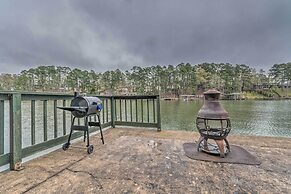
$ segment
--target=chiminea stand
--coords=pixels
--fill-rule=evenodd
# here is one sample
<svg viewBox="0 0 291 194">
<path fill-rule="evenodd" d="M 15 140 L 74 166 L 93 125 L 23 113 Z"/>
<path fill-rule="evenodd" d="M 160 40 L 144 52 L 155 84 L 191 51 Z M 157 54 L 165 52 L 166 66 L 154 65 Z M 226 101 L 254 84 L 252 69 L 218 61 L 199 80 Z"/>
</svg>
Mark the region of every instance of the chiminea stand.
<svg viewBox="0 0 291 194">
<path fill-rule="evenodd" d="M 200 136 L 197 146 L 197 151 L 203 151 L 210 154 L 220 155 L 220 157 L 225 157 L 225 154 L 228 154 L 230 151 L 230 146 L 227 139 L 226 139 L 230 130 L 231 126 L 230 121 L 229 119 L 219 120 L 211 119 L 207 119 L 197 118 L 196 122 L 199 130 Z M 226 126 L 223 128 L 218 128 L 210 127 L 209 122 L 208 124 L 209 121 L 213 123 L 217 122 L 221 124 L 221 126 Z M 216 144 L 211 143 L 207 140 L 213 140 Z M 200 127 L 204 125 L 205 127 Z"/>
<path fill-rule="evenodd" d="M 69 138 L 67 143 L 63 144 L 62 148 L 63 150 L 67 150 L 70 146 L 71 143 L 70 142 L 73 131 L 84 131 L 84 142 L 85 142 L 87 138 L 87 146 L 86 144 L 87 149 L 87 153 L 90 154 L 92 153 L 94 148 L 93 145 L 90 145 L 89 136 L 89 127 L 94 126 L 99 127 L 102 143 L 103 144 L 104 144 L 104 140 L 102 131 L 100 119 L 100 115 L 98 113 L 97 116 L 97 120 L 99 120 L 95 122 L 89 121 L 88 120 L 89 115 L 84 117 L 85 121 L 85 124 L 83 125 L 75 125 L 75 119 L 78 117 L 73 116 L 72 122 L 70 130 Z"/>
</svg>

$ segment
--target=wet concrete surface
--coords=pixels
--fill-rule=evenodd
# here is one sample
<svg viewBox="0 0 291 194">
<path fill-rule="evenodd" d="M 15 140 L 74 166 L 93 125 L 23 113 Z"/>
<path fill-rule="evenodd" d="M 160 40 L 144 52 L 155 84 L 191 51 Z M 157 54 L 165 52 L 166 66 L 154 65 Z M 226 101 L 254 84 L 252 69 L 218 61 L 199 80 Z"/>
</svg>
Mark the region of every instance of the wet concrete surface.
<svg viewBox="0 0 291 194">
<path fill-rule="evenodd" d="M 49 154 L 23 164 L 24 170 L 0 173 L 0 193 L 126 193 L 291 193 L 291 138 L 285 138 L 236 136 L 230 135 L 229 140 L 230 144 L 240 145 L 254 155 L 261 161 L 261 165 L 249 165 L 207 162 L 193 160 L 185 156 L 182 143 L 198 141 L 198 134 L 194 132 L 178 131 L 166 131 L 158 132 L 154 130 L 116 128 L 107 130 L 104 135 L 105 139 L 105 146 L 101 143 L 99 134 L 92 136 L 91 141 L 94 146 L 94 152 L 88 156 L 83 142 L 76 143 L 66 151 L 60 149 Z"/>
</svg>

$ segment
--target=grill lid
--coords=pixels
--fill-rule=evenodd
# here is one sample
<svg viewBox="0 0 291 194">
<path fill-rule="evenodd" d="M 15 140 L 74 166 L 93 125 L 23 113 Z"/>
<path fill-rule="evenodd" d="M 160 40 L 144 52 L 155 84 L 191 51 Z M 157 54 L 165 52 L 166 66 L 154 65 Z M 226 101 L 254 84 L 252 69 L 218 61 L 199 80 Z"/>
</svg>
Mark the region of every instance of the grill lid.
<svg viewBox="0 0 291 194">
<path fill-rule="evenodd" d="M 95 97 L 89 97 L 85 96 L 75 95 L 75 97 L 71 102 L 70 107 L 57 107 L 63 110 L 70 111 L 74 116 L 79 118 L 95 114 L 97 114 L 103 109 L 102 102 L 99 98 Z"/>
</svg>

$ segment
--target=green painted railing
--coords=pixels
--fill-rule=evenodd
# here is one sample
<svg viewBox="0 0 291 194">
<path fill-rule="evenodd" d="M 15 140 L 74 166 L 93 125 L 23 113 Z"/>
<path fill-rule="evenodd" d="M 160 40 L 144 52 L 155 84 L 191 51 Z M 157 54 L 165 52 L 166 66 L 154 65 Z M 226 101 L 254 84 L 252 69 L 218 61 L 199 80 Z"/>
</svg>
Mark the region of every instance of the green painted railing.
<svg viewBox="0 0 291 194">
<path fill-rule="evenodd" d="M 34 93 L 0 92 L 0 166 L 10 164 L 10 170 L 18 170 L 21 166 L 22 159 L 36 153 L 64 143 L 67 139 L 70 128 L 70 124 L 72 117 L 70 113 L 56 108 L 59 106 L 69 106 L 74 95 L 52 94 Z M 102 128 L 108 127 L 123 126 L 148 127 L 161 129 L 160 106 L 159 95 L 153 95 L 151 96 L 97 96 L 103 101 L 103 109 L 100 113 Z M 80 132 L 75 132 L 72 137 L 74 139 L 84 135 Z M 89 121 L 96 120 L 97 116 L 90 116 Z M 78 119 L 78 123 L 84 122 L 83 119 Z M 96 128 L 92 128 L 91 132 L 96 131 Z M 9 136 L 9 140 L 6 140 L 7 136 Z M 7 150 L 7 145 L 10 148 Z"/>
</svg>

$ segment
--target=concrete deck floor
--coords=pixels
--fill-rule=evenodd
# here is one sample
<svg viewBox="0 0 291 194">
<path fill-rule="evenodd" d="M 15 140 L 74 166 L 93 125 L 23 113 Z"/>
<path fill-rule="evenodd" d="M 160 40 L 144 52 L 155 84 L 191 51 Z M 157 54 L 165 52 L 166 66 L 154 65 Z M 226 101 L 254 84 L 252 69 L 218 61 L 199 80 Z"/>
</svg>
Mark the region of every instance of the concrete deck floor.
<svg viewBox="0 0 291 194">
<path fill-rule="evenodd" d="M 66 151 L 60 149 L 46 155 L 23 164 L 25 168 L 23 170 L 0 173 L 0 193 L 126 193 L 291 193 L 291 138 L 252 137 L 230 135 L 229 142 L 243 147 L 254 155 L 258 157 L 262 164 L 258 166 L 206 162 L 193 160 L 185 156 L 182 145 L 185 142 L 192 142 L 198 139 L 198 134 L 194 132 L 178 131 L 166 131 L 158 132 L 154 130 L 117 128 L 107 130 L 104 135 L 106 145 L 102 145 L 98 134 L 91 138 L 94 148 L 94 153 L 88 156 L 83 142 L 78 142 Z"/>
</svg>

